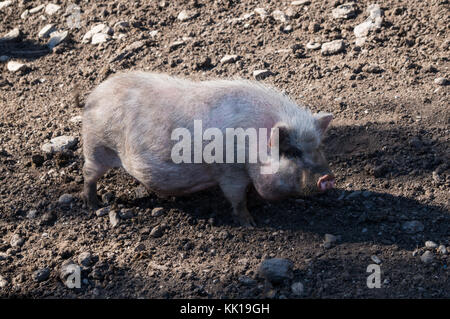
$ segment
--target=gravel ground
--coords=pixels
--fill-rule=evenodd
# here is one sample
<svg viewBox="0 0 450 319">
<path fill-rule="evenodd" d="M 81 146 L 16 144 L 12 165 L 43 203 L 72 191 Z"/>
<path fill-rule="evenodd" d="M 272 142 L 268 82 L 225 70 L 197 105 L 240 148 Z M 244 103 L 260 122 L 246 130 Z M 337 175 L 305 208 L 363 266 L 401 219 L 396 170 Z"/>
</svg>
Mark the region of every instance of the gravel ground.
<svg viewBox="0 0 450 319">
<path fill-rule="evenodd" d="M 379 8 L 369 1 L 357 1 L 353 6 L 340 1 L 253 1 L 249 0 L 185 1 L 62 1 L 48 2 L 20 0 L 0 2 L 0 255 L 0 297 L 71 298 L 449 298 L 450 205 L 449 62 L 449 2 L 445 0 L 378 1 Z M 92 89 L 111 74 L 129 69 L 162 72 L 197 80 L 239 77 L 261 81 L 278 88 L 314 110 L 331 112 L 336 116 L 325 142 L 328 159 L 337 179 L 337 189 L 324 195 L 276 202 L 263 201 L 251 190 L 249 207 L 257 223 L 256 229 L 245 229 L 232 223 L 230 206 L 217 188 L 184 197 L 162 199 L 148 192 L 122 170 L 109 171 L 97 185 L 107 208 L 91 213 L 81 203 L 82 173 L 81 109 L 73 102 L 75 87 L 81 91 L 81 104 Z M 380 265 L 381 288 L 367 288 L 368 265 Z M 72 289 L 66 286 L 71 265 L 81 271 L 81 287 Z M 51 139 L 61 136 L 54 144 L 48 145 Z"/>
</svg>

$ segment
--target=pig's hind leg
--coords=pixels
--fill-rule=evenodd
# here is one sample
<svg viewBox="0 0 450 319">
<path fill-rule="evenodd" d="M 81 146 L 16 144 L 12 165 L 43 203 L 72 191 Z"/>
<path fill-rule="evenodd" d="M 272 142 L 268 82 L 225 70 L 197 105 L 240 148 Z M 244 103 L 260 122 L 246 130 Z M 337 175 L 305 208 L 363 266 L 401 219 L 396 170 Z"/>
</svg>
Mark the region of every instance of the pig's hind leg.
<svg viewBox="0 0 450 319">
<path fill-rule="evenodd" d="M 219 184 L 225 196 L 229 201 L 232 205 L 233 209 L 233 213 L 232 213 L 234 221 L 242 226 L 248 227 L 252 227 L 257 226 L 253 218 L 250 214 L 247 208 L 246 201 L 247 191 L 247 187 L 250 182 L 246 177 L 234 176 L 230 176 L 222 179 Z"/>
</svg>

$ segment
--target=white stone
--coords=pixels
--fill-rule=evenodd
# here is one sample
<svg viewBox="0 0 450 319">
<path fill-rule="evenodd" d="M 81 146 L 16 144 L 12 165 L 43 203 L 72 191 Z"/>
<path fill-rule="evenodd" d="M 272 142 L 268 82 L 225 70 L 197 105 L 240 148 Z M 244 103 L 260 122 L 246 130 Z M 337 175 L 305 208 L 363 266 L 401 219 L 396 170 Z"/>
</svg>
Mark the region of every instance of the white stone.
<svg viewBox="0 0 450 319">
<path fill-rule="evenodd" d="M 342 40 L 335 40 L 330 42 L 324 43 L 323 42 L 322 47 L 321 51 L 322 55 L 331 55 L 339 53 L 343 51 L 345 47 L 344 41 Z"/>
<path fill-rule="evenodd" d="M 50 39 L 47 45 L 51 50 L 66 39 L 68 35 L 68 31 L 55 31 L 50 34 Z"/>
<path fill-rule="evenodd" d="M 103 33 L 97 33 L 92 36 L 91 44 L 98 44 L 106 42 L 111 38 L 111 36 L 107 34 Z"/>
<path fill-rule="evenodd" d="M 27 18 L 29 14 L 29 10 L 28 9 L 24 11 L 23 11 L 20 17 L 22 18 L 20 19 L 25 19 Z"/>
<path fill-rule="evenodd" d="M 448 80 L 446 78 L 442 77 L 439 77 L 435 79 L 434 82 L 434 83 L 438 85 L 443 86 L 448 84 Z"/>
<path fill-rule="evenodd" d="M 6 0 L 8 1 L 1 1 L 0 4 L 0 10 L 2 10 L 12 4 L 12 1 L 10 0 Z"/>
<path fill-rule="evenodd" d="M 267 16 L 267 11 L 263 8 L 255 8 L 254 11 L 256 13 L 260 16 L 261 20 L 264 20 Z"/>
<path fill-rule="evenodd" d="M 20 37 L 20 32 L 19 28 L 14 28 L 6 34 L 1 38 L 0 37 L 0 42 L 5 41 L 10 41 L 15 40 Z"/>
<path fill-rule="evenodd" d="M 29 10 L 29 13 L 32 14 L 36 13 L 42 10 L 45 6 L 46 5 L 42 4 Z"/>
<path fill-rule="evenodd" d="M 38 34 L 38 37 L 41 38 L 47 38 L 49 37 L 51 33 L 55 31 L 54 24 L 48 24 L 42 28 Z"/>
<path fill-rule="evenodd" d="M 355 12 L 355 4 L 354 2 L 351 2 L 340 5 L 332 10 L 332 14 L 333 18 L 338 19 L 348 19 L 354 17 L 355 17 L 356 13 Z"/>
<path fill-rule="evenodd" d="M 425 247 L 428 248 L 432 248 L 430 249 L 437 248 L 438 246 L 435 242 L 431 241 L 426 241 L 425 243 Z"/>
<path fill-rule="evenodd" d="M 226 55 L 219 61 L 223 64 L 231 63 L 235 62 L 238 58 L 238 55 Z"/>
<path fill-rule="evenodd" d="M 444 245 L 440 245 L 437 250 L 440 254 L 445 255 L 448 253 L 447 249 Z"/>
<path fill-rule="evenodd" d="M 46 5 L 45 9 L 45 13 L 49 15 L 53 15 L 54 14 L 62 8 L 58 5 L 51 3 L 50 3 Z"/>
<path fill-rule="evenodd" d="M 310 50 L 317 50 L 321 48 L 321 43 L 319 42 L 311 41 L 306 44 L 306 48 Z"/>
<path fill-rule="evenodd" d="M 383 13 L 378 4 L 373 4 L 368 7 L 367 12 L 369 13 L 369 17 L 362 23 L 358 25 L 354 28 L 354 33 L 356 37 L 366 37 L 371 30 L 376 30 L 380 28 L 383 21 Z"/>
<path fill-rule="evenodd" d="M 276 10 L 272 12 L 272 17 L 277 21 L 283 22 L 283 23 L 287 21 L 287 18 L 284 12 L 280 10 Z"/>
<path fill-rule="evenodd" d="M 69 119 L 69 122 L 77 124 L 80 123 L 82 123 L 82 116 L 80 115 L 76 115 L 78 116 L 75 116 Z"/>
<path fill-rule="evenodd" d="M 41 150 L 45 152 L 46 153 L 55 153 L 64 151 L 69 149 L 77 144 L 78 140 L 76 137 L 70 136 L 59 136 L 50 140 L 50 142 L 43 145 L 42 144 Z"/>
<path fill-rule="evenodd" d="M 7 69 L 11 72 L 17 72 L 22 70 L 26 68 L 26 65 L 22 63 L 14 61 L 9 61 L 7 65 Z"/>
<path fill-rule="evenodd" d="M 422 262 L 426 263 L 426 264 L 430 263 L 434 260 L 434 256 L 432 252 L 430 251 L 426 251 L 420 258 Z"/>
<path fill-rule="evenodd" d="M 178 14 L 177 19 L 183 22 L 186 21 L 190 20 L 196 16 L 196 12 L 194 11 L 183 10 Z"/>
<path fill-rule="evenodd" d="M 265 69 L 263 70 L 257 70 L 253 71 L 253 76 L 256 80 L 260 80 L 263 79 L 268 76 L 272 74 L 271 73 L 269 70 Z"/>
<path fill-rule="evenodd" d="M 311 3 L 311 1 L 309 0 L 295 0 L 297 1 L 292 1 L 291 4 L 293 6 L 307 5 Z"/>
<path fill-rule="evenodd" d="M 82 39 L 82 43 L 89 43 L 94 35 L 98 33 L 102 33 L 106 34 L 111 35 L 113 32 L 111 28 L 104 24 L 98 24 L 92 28 L 84 35 Z"/>
</svg>

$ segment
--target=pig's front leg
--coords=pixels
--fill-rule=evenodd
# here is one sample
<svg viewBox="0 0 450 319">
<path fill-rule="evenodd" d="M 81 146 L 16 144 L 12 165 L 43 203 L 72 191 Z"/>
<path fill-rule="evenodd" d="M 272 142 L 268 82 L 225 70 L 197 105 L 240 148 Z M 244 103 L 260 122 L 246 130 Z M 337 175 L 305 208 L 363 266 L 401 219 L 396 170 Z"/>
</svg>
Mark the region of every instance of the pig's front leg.
<svg viewBox="0 0 450 319">
<path fill-rule="evenodd" d="M 225 196 L 230 202 L 233 208 L 233 213 L 232 213 L 234 221 L 240 224 L 241 226 L 250 227 L 257 226 L 253 218 L 250 214 L 247 208 L 246 203 L 246 195 L 247 187 L 251 181 L 245 176 L 237 176 L 233 174 L 222 178 L 219 184 Z"/>
</svg>

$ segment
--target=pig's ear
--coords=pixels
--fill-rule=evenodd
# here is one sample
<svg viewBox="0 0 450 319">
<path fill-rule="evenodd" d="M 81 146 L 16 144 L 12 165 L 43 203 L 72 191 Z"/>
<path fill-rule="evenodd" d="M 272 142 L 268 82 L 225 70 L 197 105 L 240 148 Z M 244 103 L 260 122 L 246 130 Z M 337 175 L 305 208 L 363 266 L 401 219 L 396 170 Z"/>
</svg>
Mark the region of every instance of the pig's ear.
<svg viewBox="0 0 450 319">
<path fill-rule="evenodd" d="M 274 127 L 274 128 L 279 130 L 278 131 L 279 150 L 284 150 L 289 148 L 290 142 L 289 133 L 289 129 L 285 123 L 279 122 L 281 123 L 277 123 Z M 269 142 L 269 147 L 270 147 L 275 144 L 274 138 L 275 140 L 274 132 L 272 132 Z"/>
<path fill-rule="evenodd" d="M 323 112 L 314 114 L 315 122 L 316 120 L 316 125 L 322 135 L 325 133 L 329 125 L 333 118 L 333 115 L 330 113 L 321 113 Z"/>
</svg>

